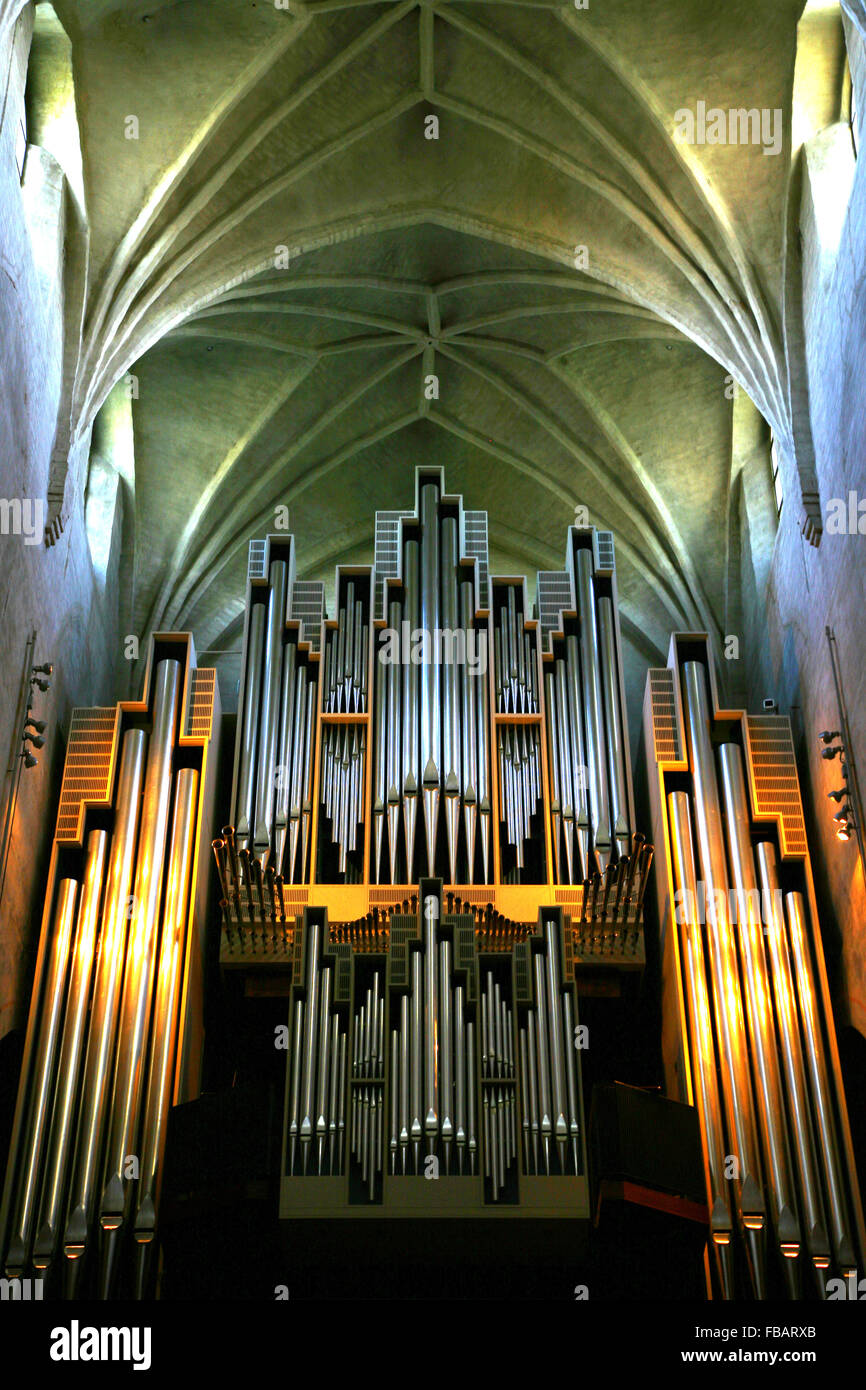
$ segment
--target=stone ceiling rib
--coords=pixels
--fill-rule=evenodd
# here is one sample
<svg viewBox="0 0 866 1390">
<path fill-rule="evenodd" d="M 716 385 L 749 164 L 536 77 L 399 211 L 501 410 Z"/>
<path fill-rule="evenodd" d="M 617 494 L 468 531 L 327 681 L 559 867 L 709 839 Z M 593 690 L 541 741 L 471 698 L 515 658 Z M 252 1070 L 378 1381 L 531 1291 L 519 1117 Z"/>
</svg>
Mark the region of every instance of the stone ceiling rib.
<svg viewBox="0 0 866 1390">
<path fill-rule="evenodd" d="M 417 93 L 413 92 L 393 103 L 375 118 L 363 121 L 302 160 L 287 173 L 274 178 L 243 201 L 241 205 L 219 219 L 180 253 L 132 304 L 116 326 L 118 333 L 109 335 L 94 365 L 94 384 L 83 403 L 84 415 L 92 404 L 100 375 L 104 380 L 121 374 L 132 350 L 132 332 L 150 308 L 165 294 L 177 277 L 197 259 L 212 253 L 220 240 L 239 227 L 266 203 L 286 191 L 297 180 L 313 172 L 336 153 L 344 151 L 352 144 L 390 122 L 417 103 Z"/>
<path fill-rule="evenodd" d="M 171 620 L 182 625 L 196 600 L 196 594 L 207 588 L 211 580 L 208 562 L 214 553 L 225 554 L 225 560 L 232 554 L 244 554 L 250 537 L 273 516 L 273 503 L 251 518 L 233 528 L 227 524 L 220 527 L 217 535 L 205 544 L 188 574 L 199 579 L 196 589 L 190 588 L 174 611 Z M 280 489 L 279 500 L 289 506 L 304 491 L 311 487 L 338 468 L 349 459 L 392 434 L 397 433 L 418 418 L 416 411 L 409 411 L 362 436 L 353 439 L 333 456 L 319 462 L 302 475 Z"/>
<path fill-rule="evenodd" d="M 192 0 L 162 9 L 163 92 L 183 70 L 186 27 L 209 46 L 203 105 L 167 102 L 164 148 L 152 141 L 113 164 L 97 157 L 113 118 L 145 98 L 147 75 L 123 64 L 144 51 L 139 11 L 112 0 L 57 0 L 69 24 L 77 73 L 107 76 L 115 56 L 118 86 L 103 104 L 85 94 L 79 118 L 95 196 L 87 199 L 97 253 L 67 418 L 81 438 L 116 380 L 133 369 L 144 385 L 135 405 L 140 614 L 150 628 L 182 622 L 226 625 L 251 529 L 267 529 L 275 502 L 290 502 L 312 528 L 305 570 L 363 549 L 368 469 L 400 475 L 400 458 L 453 458 L 472 506 L 486 507 L 505 554 L 548 564 L 546 543 L 582 497 L 591 496 L 594 519 L 616 531 L 628 639 L 646 655 L 664 622 L 721 633 L 726 576 L 700 547 L 724 554 L 724 527 L 699 512 L 705 498 L 721 499 L 731 467 L 724 372 L 744 387 L 783 440 L 795 436 L 782 333 L 788 148 L 778 162 L 731 150 L 724 158 L 673 138 L 677 74 L 663 51 L 677 19 L 643 25 L 635 0 L 613 0 L 586 17 L 561 0 L 393 0 L 293 0 L 290 14 L 259 5 L 254 20 L 220 28 L 233 0 Z M 724 97 L 761 90 L 737 55 L 755 55 L 767 36 L 766 91 L 790 95 L 796 39 L 795 0 L 756 6 L 741 43 L 742 13 L 707 14 L 690 0 L 681 24 L 682 104 L 688 104 L 702 44 L 718 38 L 714 77 Z M 694 488 L 683 430 L 692 409 L 689 383 L 694 383 L 695 465 L 707 488 Z M 159 492 L 190 482 L 189 507 L 173 502 L 161 527 Z M 322 538 L 320 484 L 333 496 L 335 535 Z M 173 419 L 188 465 L 160 435 L 159 410 Z M 537 540 L 518 530 L 534 492 L 539 500 Z M 422 127 L 429 112 L 441 119 L 440 142 L 424 143 Z M 112 196 L 125 173 L 143 201 Z M 587 268 L 575 269 L 575 243 L 591 242 Z M 750 176 L 756 176 L 765 213 L 755 216 Z M 277 271 L 276 242 L 290 251 L 287 271 Z M 651 391 L 674 393 L 666 413 Z M 666 414 L 681 432 L 668 448 Z M 440 395 L 428 400 L 427 380 L 435 374 Z"/>
<path fill-rule="evenodd" d="M 563 25 L 595 51 L 644 107 L 658 134 L 663 138 L 682 171 L 689 179 L 723 237 L 726 250 L 736 265 L 763 342 L 772 349 L 770 367 L 774 379 L 775 401 L 780 401 L 782 394 L 782 371 L 783 351 L 780 332 L 761 291 L 747 254 L 741 245 L 727 209 L 712 187 L 693 148 L 674 140 L 668 128 L 662 107 L 649 85 L 642 79 L 635 66 L 601 34 L 586 27 L 580 28 L 575 14 L 560 6 L 558 18 Z"/>
<path fill-rule="evenodd" d="M 351 410 L 360 400 L 401 366 L 419 355 L 415 348 L 389 363 L 318 416 L 314 425 L 309 428 L 265 470 L 256 477 L 255 491 L 261 492 L 279 479 L 287 465 L 312 441 L 337 419 Z M 200 547 L 189 571 L 201 569 L 208 555 L 234 534 L 231 522 L 224 519 L 217 526 L 205 545 Z M 301 478 L 293 481 L 288 489 L 283 487 L 281 495 L 288 501 L 301 490 L 333 470 L 347 453 L 343 450 L 338 460 L 319 465 Z M 185 554 L 204 514 L 204 508 L 199 508 L 195 525 L 190 524 L 185 534 Z M 165 590 L 169 589 L 181 575 L 181 565 L 177 559 L 172 565 L 165 582 Z M 177 621 L 178 605 L 166 603 L 161 621 L 171 623 Z M 234 455 L 231 466 L 238 462 L 240 455 Z M 369 438 L 379 438 L 375 430 Z M 413 412 L 404 418 L 415 418 Z M 358 442 L 357 447 L 366 447 Z"/>
<path fill-rule="evenodd" d="M 186 147 L 161 177 L 154 191 L 116 249 L 89 313 L 85 329 L 85 344 L 81 362 L 81 373 L 92 372 L 92 359 L 90 355 L 107 318 L 115 292 L 126 269 L 134 263 L 146 274 L 150 262 L 157 263 L 163 252 L 158 242 L 151 255 L 135 261 L 136 252 L 170 197 L 195 162 L 203 148 L 251 89 L 256 86 L 286 49 L 300 36 L 306 26 L 294 24 L 287 32 L 285 39 L 263 53 L 256 63 L 242 73 L 240 79 L 226 91 L 221 101 L 211 110 Z"/>
<path fill-rule="evenodd" d="M 679 552 L 675 564 L 667 553 L 664 544 L 664 532 L 656 529 L 655 522 L 635 504 L 628 486 L 628 476 L 623 482 L 611 476 L 610 471 L 575 439 L 564 431 L 550 413 L 540 409 L 512 383 L 502 379 L 491 369 L 476 362 L 471 363 L 443 346 L 443 356 L 454 356 L 461 366 L 484 379 L 516 404 L 543 430 L 580 463 L 645 534 L 647 542 L 653 551 L 660 570 L 667 573 L 680 600 L 699 622 L 705 619 L 707 612 L 700 596 L 680 569 L 685 549 L 671 518 L 669 523 L 671 530 L 670 536 Z M 663 517 L 666 509 L 662 508 L 633 456 L 618 448 L 619 459 L 625 464 L 632 482 L 646 498 L 648 511 Z M 567 379 L 562 380 L 575 396 L 580 394 Z M 597 411 L 590 407 L 590 413 L 597 416 Z"/>
</svg>

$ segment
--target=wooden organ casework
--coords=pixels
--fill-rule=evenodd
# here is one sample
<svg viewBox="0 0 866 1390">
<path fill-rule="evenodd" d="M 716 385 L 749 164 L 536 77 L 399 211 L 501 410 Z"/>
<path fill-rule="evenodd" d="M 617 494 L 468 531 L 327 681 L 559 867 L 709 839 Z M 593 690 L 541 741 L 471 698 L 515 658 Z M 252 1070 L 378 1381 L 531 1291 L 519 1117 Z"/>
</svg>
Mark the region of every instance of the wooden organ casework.
<svg viewBox="0 0 866 1390">
<path fill-rule="evenodd" d="M 43 1298 L 148 1297 L 155 1287 L 158 1213 L 169 1108 L 198 1095 L 203 1041 L 203 975 L 209 880 L 208 861 L 220 710 L 214 669 L 199 669 L 189 634 L 157 634 L 150 640 L 142 698 L 111 707 L 75 709 L 71 720 L 0 1219 L 3 1271 L 7 1279 L 39 1279 Z"/>
<path fill-rule="evenodd" d="M 709 1292 L 723 1298 L 823 1298 L 863 1267 L 864 1230 L 789 719 L 721 708 L 707 636 L 674 634 L 667 667 L 649 670 L 644 707 L 650 805 L 658 859 L 655 877 L 661 937 L 664 1065 L 668 1094 L 698 1108 L 710 1220 L 706 1272 Z"/>
<path fill-rule="evenodd" d="M 283 973 L 289 998 L 281 1212 L 282 1216 L 520 1214 L 588 1216 L 576 970 L 640 971 L 644 962 L 642 902 L 652 854 L 635 824 L 624 698 L 612 536 L 592 529 L 569 529 L 563 571 L 538 575 L 538 617 L 531 615 L 525 578 L 489 574 L 486 516 L 446 491 L 442 469 L 417 469 L 414 508 L 376 513 L 374 565 L 337 568 L 333 615 L 326 616 L 323 585 L 297 581 L 295 539 L 281 534 L 251 543 L 230 822 L 214 844 L 222 897 L 221 963 L 226 970 Z"/>
</svg>

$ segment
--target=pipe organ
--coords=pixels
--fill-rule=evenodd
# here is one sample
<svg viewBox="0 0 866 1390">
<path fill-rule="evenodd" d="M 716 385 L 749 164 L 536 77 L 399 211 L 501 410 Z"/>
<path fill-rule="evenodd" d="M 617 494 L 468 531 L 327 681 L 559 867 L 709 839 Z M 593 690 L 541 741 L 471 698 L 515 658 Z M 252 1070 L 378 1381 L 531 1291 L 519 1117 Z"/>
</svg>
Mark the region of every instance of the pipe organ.
<svg viewBox="0 0 866 1390">
<path fill-rule="evenodd" d="M 330 926 L 324 908 L 310 907 L 296 925 L 290 1005 L 281 1215 L 295 1217 L 358 1215 L 479 1215 L 502 1209 L 540 1215 L 586 1217 L 588 1210 L 580 1065 L 575 1045 L 576 989 L 569 930 L 560 908 L 547 908 L 537 925 L 504 924 L 488 935 L 470 910 L 436 879 L 422 879 L 410 902 L 399 905 L 382 927 Z"/>
<path fill-rule="evenodd" d="M 514 922 L 533 923 L 545 902 L 567 910 L 581 966 L 639 970 L 643 964 L 642 903 L 653 853 L 634 821 L 612 536 L 589 528 L 569 528 L 563 571 L 538 574 L 536 616 L 531 614 L 525 578 L 489 574 L 486 513 L 467 510 L 460 496 L 446 493 L 443 469 L 417 469 L 414 509 L 376 513 L 374 566 L 339 566 L 335 577 L 335 617 L 325 615 L 323 586 L 296 580 L 296 539 L 277 535 L 251 543 L 230 823 L 215 847 L 223 901 L 223 962 L 236 967 L 255 951 L 262 961 L 288 959 L 295 915 L 310 905 L 327 906 L 333 923 L 360 921 L 407 901 L 422 875 L 461 887 L 461 901 Z"/>
<path fill-rule="evenodd" d="M 58 1296 L 145 1296 L 152 1288 L 162 1166 L 169 1106 L 197 1094 L 202 1038 L 202 976 L 208 876 L 202 870 L 214 781 L 211 743 L 220 717 L 214 670 L 198 670 L 189 635 L 157 635 L 151 640 L 141 701 L 124 701 L 114 708 L 78 709 L 72 716 L 0 1222 L 4 1271 L 11 1278 L 37 1273 Z"/>
<path fill-rule="evenodd" d="M 605 988 L 613 971 L 639 978 L 645 961 L 643 904 L 654 854 L 634 816 L 613 537 L 590 527 L 569 527 L 562 570 L 538 573 L 534 608 L 524 576 L 491 574 L 486 515 L 446 491 L 442 469 L 416 469 L 414 507 L 376 513 L 374 564 L 338 566 L 329 617 L 323 583 L 297 579 L 296 538 L 282 533 L 251 542 L 230 795 L 219 836 L 211 837 L 219 708 L 214 671 L 199 670 L 188 634 L 152 637 L 141 700 L 73 714 L 0 1220 L 5 1274 L 46 1277 L 52 1294 L 143 1297 L 152 1292 L 169 1107 L 197 1095 L 202 1039 L 204 935 L 211 867 L 219 889 L 214 956 L 252 992 L 285 998 L 285 1081 L 279 1207 L 281 1218 L 590 1216 L 578 984 Z M 660 928 L 665 1082 L 669 1096 L 696 1108 L 702 1139 L 708 1213 L 707 1288 L 721 1297 L 824 1296 L 828 1278 L 858 1269 L 865 1239 L 788 720 L 720 708 L 707 636 L 676 634 L 667 668 L 650 671 L 643 709 Z"/>
<path fill-rule="evenodd" d="M 564 569 L 538 576 L 538 617 L 533 614 L 524 577 L 490 575 L 486 517 L 447 492 L 442 469 L 416 469 L 414 508 L 376 514 L 374 565 L 337 568 L 333 617 L 326 616 L 322 590 L 299 607 L 295 538 L 272 536 L 251 546 L 230 824 L 214 845 L 222 897 L 221 961 L 225 969 L 283 972 L 290 995 L 282 1209 L 285 1214 L 517 1210 L 584 1213 L 587 1201 L 575 967 L 639 970 L 643 963 L 642 901 L 653 853 L 634 824 L 612 538 L 591 529 L 569 529 Z"/>
<path fill-rule="evenodd" d="M 754 717 L 720 708 L 707 637 L 678 634 L 672 638 L 668 668 L 649 671 L 644 716 L 655 844 L 662 848 L 664 869 L 656 875 L 663 962 L 663 1048 L 668 1092 L 698 1108 L 703 1141 L 709 1210 L 708 1277 L 721 1297 L 826 1296 L 828 1279 L 863 1267 L 864 1233 L 789 721 L 773 714 Z"/>
</svg>

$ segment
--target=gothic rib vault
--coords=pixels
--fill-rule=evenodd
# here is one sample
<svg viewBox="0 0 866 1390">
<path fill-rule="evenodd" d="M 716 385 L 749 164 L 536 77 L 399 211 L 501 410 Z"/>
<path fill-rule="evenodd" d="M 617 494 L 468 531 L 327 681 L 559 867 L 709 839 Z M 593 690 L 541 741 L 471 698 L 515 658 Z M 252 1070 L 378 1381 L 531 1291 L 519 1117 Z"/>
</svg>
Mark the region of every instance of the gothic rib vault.
<svg viewBox="0 0 866 1390">
<path fill-rule="evenodd" d="M 490 514 L 492 563 L 504 572 L 560 567 L 564 529 L 578 503 L 616 536 L 633 717 L 638 713 L 645 664 L 663 656 L 671 628 L 708 630 L 717 645 L 737 615 L 738 583 L 730 562 L 732 433 L 731 377 L 746 390 L 780 441 L 789 503 L 809 513 L 813 468 L 797 315 L 791 115 L 797 81 L 801 124 L 826 122 L 838 93 L 838 24 L 800 23 L 803 0 L 739 0 L 721 7 L 685 0 L 648 10 L 644 0 L 609 0 L 578 12 L 573 4 L 315 0 L 280 11 L 269 1 L 56 0 L 56 13 L 70 38 L 85 188 L 76 285 L 66 309 L 81 331 L 68 335 L 63 409 L 50 482 L 55 530 L 85 486 L 87 433 L 114 384 L 134 372 L 134 574 L 127 604 L 136 633 L 190 626 L 202 650 L 237 647 L 247 538 L 269 528 L 276 504 L 288 504 L 305 577 L 330 578 L 338 561 L 370 559 L 374 508 L 409 491 L 415 463 L 444 462 L 448 483 Z M 782 108 L 786 142 L 776 158 L 753 146 L 687 146 L 675 137 L 675 111 L 703 100 L 718 107 Z M 438 139 L 425 139 L 425 117 L 438 116 Z M 424 394 L 431 373 L 438 377 L 438 399 Z"/>
</svg>

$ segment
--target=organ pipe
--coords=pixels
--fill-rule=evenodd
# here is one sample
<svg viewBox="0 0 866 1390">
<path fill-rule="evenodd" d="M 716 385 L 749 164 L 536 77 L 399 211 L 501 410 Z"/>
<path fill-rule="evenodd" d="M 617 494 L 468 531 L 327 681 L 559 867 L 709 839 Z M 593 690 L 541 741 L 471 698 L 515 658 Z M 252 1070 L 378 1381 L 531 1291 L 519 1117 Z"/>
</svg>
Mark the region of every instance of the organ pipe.
<svg viewBox="0 0 866 1390">
<path fill-rule="evenodd" d="M 652 856 L 634 823 L 612 538 L 589 529 L 570 528 L 563 572 L 539 575 L 534 610 L 523 577 L 489 575 L 485 514 L 466 511 L 461 497 L 448 493 L 441 468 L 416 469 L 415 511 L 377 513 L 375 564 L 337 569 L 333 618 L 325 613 L 323 587 L 295 580 L 295 539 L 273 536 L 251 547 L 230 832 L 214 848 L 223 906 L 224 948 L 238 963 L 255 951 L 268 958 L 289 949 L 297 904 L 328 902 L 325 886 L 359 889 L 346 920 L 370 910 L 373 887 L 415 886 L 424 875 L 489 891 L 491 902 L 505 889 L 535 890 L 519 898 L 532 917 L 547 890 L 569 888 L 584 963 L 643 961 L 642 898 Z M 267 889 L 267 868 L 275 870 L 273 895 Z M 278 917 L 287 932 L 272 933 Z"/>
<path fill-rule="evenodd" d="M 830 1277 L 846 1277 L 861 1262 L 864 1242 L 863 1222 L 835 1041 L 789 721 L 778 715 L 752 716 L 718 707 L 708 639 L 689 634 L 672 638 L 670 666 L 649 674 L 645 711 L 651 799 L 657 838 L 664 846 L 664 874 L 657 877 L 660 913 L 669 923 L 663 939 L 664 1000 L 679 1000 L 678 1024 L 664 1029 L 669 1091 L 696 1105 L 703 1143 L 709 1208 L 710 1288 L 724 1298 L 827 1297 Z"/>
<path fill-rule="evenodd" d="M 334 1195 L 321 1197 L 322 1210 L 347 1210 L 360 1205 L 417 1203 L 428 1188 L 422 1180 L 420 1193 L 410 1180 L 434 1177 L 466 1186 L 457 1208 L 519 1203 L 523 1182 L 582 1183 L 584 1162 L 578 1054 L 575 1047 L 576 989 L 563 964 L 568 929 L 558 911 L 549 908 L 535 928 L 503 927 L 499 946 L 483 931 L 483 918 L 443 895 L 442 881 L 424 879 L 412 909 L 407 902 L 391 918 L 390 943 L 364 938 L 328 925 L 321 908 L 309 908 L 297 927 L 302 933 L 303 973 L 294 985 L 286 1097 L 284 1213 L 319 1210 L 315 1185 L 333 1179 Z M 347 1031 L 351 1059 L 345 1110 L 333 1072 Z M 348 1126 L 346 1167 L 332 1146 L 335 1121 Z"/>
<path fill-rule="evenodd" d="M 3 1267 L 10 1277 L 23 1277 L 33 1268 L 49 1283 L 50 1296 L 146 1297 L 151 1287 L 168 1108 L 196 1085 L 193 1060 L 200 1050 L 201 1022 L 190 972 L 201 959 L 200 925 L 205 899 L 196 889 L 196 866 L 209 813 L 204 779 L 218 705 L 213 672 L 196 671 L 191 638 L 169 634 L 151 640 L 141 701 L 73 713 L 46 899 L 46 907 L 0 1221 Z"/>
</svg>

